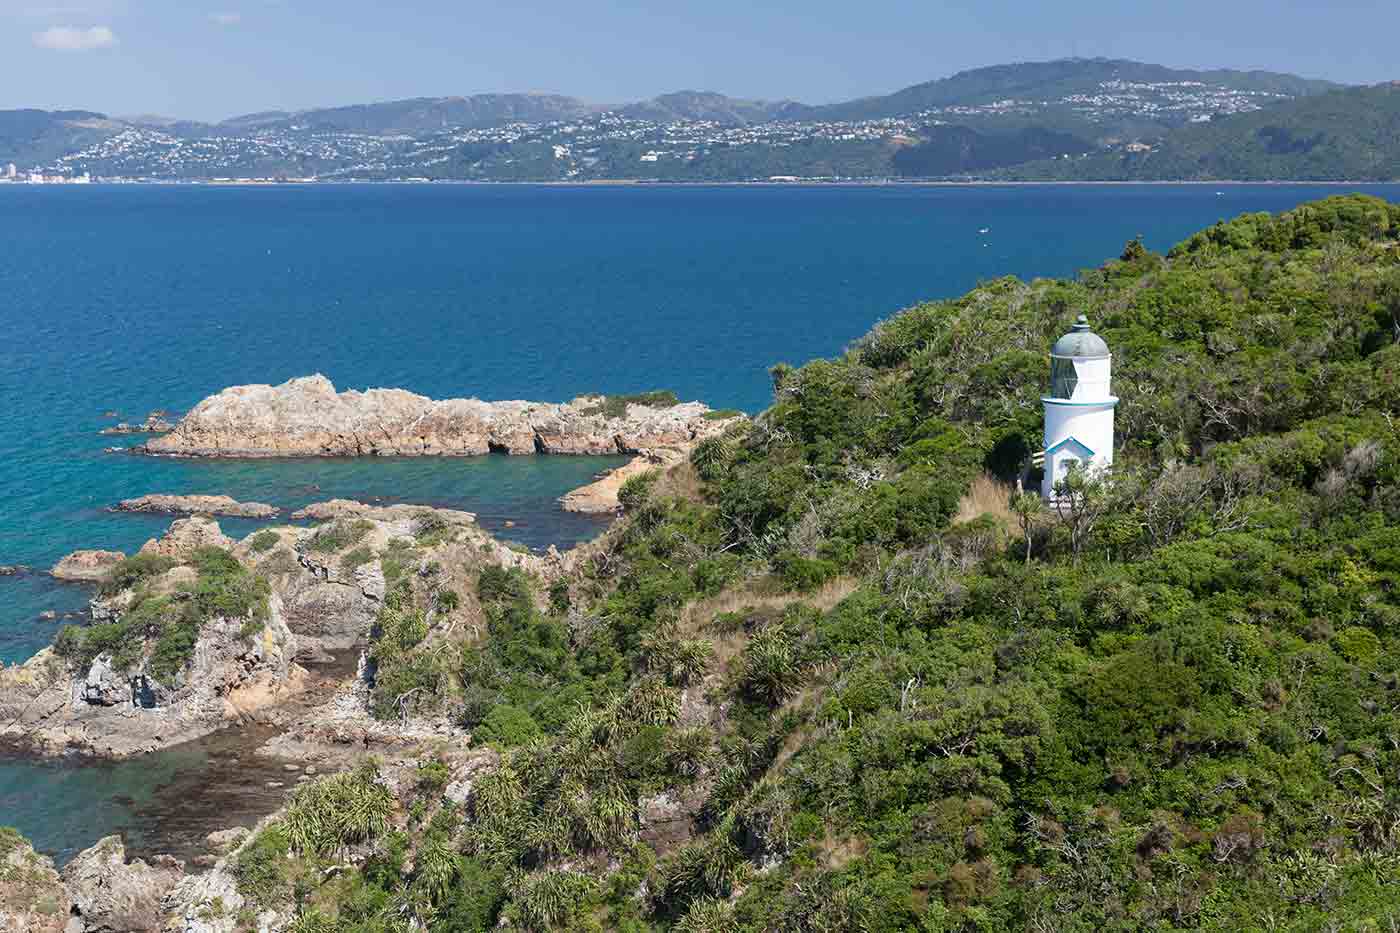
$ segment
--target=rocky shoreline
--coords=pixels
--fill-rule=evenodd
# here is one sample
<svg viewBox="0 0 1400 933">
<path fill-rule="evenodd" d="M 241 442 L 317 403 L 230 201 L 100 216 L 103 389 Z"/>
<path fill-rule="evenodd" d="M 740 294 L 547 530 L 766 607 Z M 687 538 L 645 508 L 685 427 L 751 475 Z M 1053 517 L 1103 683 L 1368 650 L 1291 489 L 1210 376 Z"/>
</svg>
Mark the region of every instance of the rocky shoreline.
<svg viewBox="0 0 1400 933">
<path fill-rule="evenodd" d="M 218 612 L 198 622 L 193 644 L 175 674 L 159 669 L 158 635 L 131 631 L 138 644 L 77 653 L 63 638 L 21 665 L 0 666 L 0 744 L 26 754 L 127 758 L 178 745 L 238 725 L 260 759 L 285 763 L 289 779 L 263 782 L 276 790 L 377 757 L 390 775 L 427 749 L 455 748 L 465 795 L 474 770 L 492 765 L 492 751 L 470 747 L 470 736 L 448 715 L 384 720 L 371 715 L 366 645 L 394 580 L 408 578 L 452 596 L 430 615 L 435 631 L 478 631 L 484 618 L 474 590 L 483 567 L 523 568 L 544 583 L 567 582 L 587 560 L 589 548 L 534 554 L 507 546 L 480 528 L 473 513 L 403 504 L 373 505 L 345 499 L 314 503 L 291 512 L 290 520 L 319 522 L 312 526 L 272 525 L 235 542 L 209 515 L 274 520 L 279 509 L 222 496 L 152 494 L 122 501 L 111 512 L 184 515 L 132 557 L 109 551 L 74 551 L 49 571 L 58 579 L 105 585 L 89 606 L 94 625 L 78 633 L 120 626 L 130 613 L 198 600 L 211 552 L 265 586 L 265 610 Z M 564 510 L 605 513 L 618 510 L 618 492 L 628 478 L 681 463 L 696 442 L 734 423 L 698 403 L 636 402 L 588 396 L 563 405 L 430 399 L 397 390 L 338 393 L 325 377 L 308 377 L 276 386 L 236 387 L 205 400 L 167 434 L 132 450 L 153 455 L 219 457 L 530 454 L 632 454 L 633 460 L 560 499 Z M 205 851 L 191 856 L 202 873 L 186 874 L 184 864 L 167 857 L 130 861 L 119 836 L 103 839 L 60 872 L 20 840 L 0 852 L 0 931 L 182 930 L 192 933 L 229 930 L 243 901 L 229 869 L 246 832 L 212 833 Z M 25 885 L 5 887 L 4 858 L 25 866 Z M 290 918 L 267 918 L 259 925 L 280 930 Z"/>
<path fill-rule="evenodd" d="M 705 404 L 645 396 L 637 399 L 585 396 L 563 404 L 520 401 L 485 402 L 475 398 L 435 400 L 400 389 L 338 390 L 325 376 L 315 375 L 293 379 L 280 385 L 249 385 L 228 388 L 199 402 L 170 432 L 130 449 L 147 455 L 243 458 L 276 457 L 433 456 L 476 456 L 494 452 L 516 455 L 537 453 L 585 455 L 634 454 L 657 447 L 685 447 L 723 430 L 738 417 L 719 417 Z"/>
</svg>

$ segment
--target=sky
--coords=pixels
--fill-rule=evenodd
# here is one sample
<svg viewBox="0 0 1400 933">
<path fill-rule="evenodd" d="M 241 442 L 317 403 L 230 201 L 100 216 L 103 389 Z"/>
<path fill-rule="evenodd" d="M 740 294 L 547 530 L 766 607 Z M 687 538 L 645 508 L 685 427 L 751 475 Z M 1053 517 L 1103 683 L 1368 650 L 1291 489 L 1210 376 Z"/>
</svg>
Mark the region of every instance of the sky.
<svg viewBox="0 0 1400 933">
<path fill-rule="evenodd" d="M 258 0 L 0 0 L 0 108 L 91 109 L 114 115 L 154 114 L 208 121 L 263 110 L 291 110 L 421 96 L 531 91 L 571 94 L 594 103 L 621 103 L 681 89 L 712 90 L 733 96 L 824 103 L 883 93 L 978 66 L 1073 56 L 1128 58 L 1178 67 L 1268 69 L 1356 84 L 1400 79 L 1394 36 L 1400 33 L 1400 2 L 1199 0 L 1152 3 L 902 0 L 706 0 L 697 3 L 668 0 Z"/>
</svg>

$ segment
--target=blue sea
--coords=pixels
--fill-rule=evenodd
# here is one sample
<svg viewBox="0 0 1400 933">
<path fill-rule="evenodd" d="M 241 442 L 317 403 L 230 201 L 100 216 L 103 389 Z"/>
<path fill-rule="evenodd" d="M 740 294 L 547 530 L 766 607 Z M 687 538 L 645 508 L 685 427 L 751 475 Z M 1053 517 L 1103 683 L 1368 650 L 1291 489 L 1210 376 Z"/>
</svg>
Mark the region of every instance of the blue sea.
<svg viewBox="0 0 1400 933">
<path fill-rule="evenodd" d="M 1400 186 L 1144 186 L 600 187 L 424 186 L 184 187 L 164 186 L 0 187 L 0 563 L 45 568 L 76 547 L 136 549 L 168 522 L 103 511 L 121 498 L 156 492 L 206 492 L 292 507 L 337 496 L 433 503 L 476 511 L 485 527 L 536 548 L 571 545 L 600 531 L 599 520 L 560 512 L 555 499 L 619 460 L 604 458 L 212 462 L 157 460 L 104 452 L 108 410 L 137 421 L 157 407 L 178 413 L 225 386 L 324 372 L 339 388 L 402 387 L 429 395 L 564 400 L 583 393 L 667 388 L 713 405 L 758 411 L 770 401 L 768 366 L 836 354 L 878 320 L 919 300 L 956 295 L 991 277 L 1067 276 L 1116 254 L 1135 235 L 1162 250 L 1199 228 L 1246 211 L 1280 210 L 1333 193 L 1359 189 L 1400 201 Z M 0 824 L 14 824 L 62 859 L 112 830 L 166 842 L 178 833 L 161 823 L 162 797 L 188 796 L 189 780 L 221 755 L 207 743 L 132 765 L 99 768 L 0 760 Z M 0 661 L 20 661 L 48 642 L 66 613 L 80 612 L 90 594 L 35 573 L 0 579 Z M 257 523 L 225 521 L 229 533 L 247 534 Z M 179 832 L 209 831 L 186 813 Z"/>
</svg>

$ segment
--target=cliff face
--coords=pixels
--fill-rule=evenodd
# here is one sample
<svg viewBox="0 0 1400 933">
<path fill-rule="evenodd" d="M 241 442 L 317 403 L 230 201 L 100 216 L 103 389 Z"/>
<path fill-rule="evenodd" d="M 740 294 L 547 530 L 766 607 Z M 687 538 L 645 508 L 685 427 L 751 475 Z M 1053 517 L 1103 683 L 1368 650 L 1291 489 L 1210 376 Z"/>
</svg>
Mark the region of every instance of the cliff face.
<svg viewBox="0 0 1400 933">
<path fill-rule="evenodd" d="M 472 456 L 494 451 L 512 454 L 628 454 L 652 447 L 683 446 L 724 428 L 726 421 L 705 418 L 711 409 L 697 401 L 661 407 L 640 404 L 606 405 L 604 397 L 585 397 L 563 404 L 516 401 L 486 402 L 475 399 L 435 400 L 396 388 L 338 392 L 326 376 L 316 375 L 291 380 L 279 386 L 256 385 L 231 387 L 201 402 L 170 432 L 137 449 L 148 454 L 214 457 L 326 456 Z"/>
</svg>

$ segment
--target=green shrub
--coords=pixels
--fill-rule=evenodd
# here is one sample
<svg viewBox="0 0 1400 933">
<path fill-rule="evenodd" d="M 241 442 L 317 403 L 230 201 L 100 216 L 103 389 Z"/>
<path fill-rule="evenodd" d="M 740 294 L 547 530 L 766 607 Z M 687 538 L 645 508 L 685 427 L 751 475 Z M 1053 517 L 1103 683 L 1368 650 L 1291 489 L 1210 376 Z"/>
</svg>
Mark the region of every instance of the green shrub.
<svg viewBox="0 0 1400 933">
<path fill-rule="evenodd" d="M 735 444 L 726 436 L 713 436 L 701 440 L 690 453 L 690 462 L 702 480 L 709 482 L 716 481 L 726 474 L 736 455 Z"/>
<path fill-rule="evenodd" d="M 347 574 L 353 574 L 356 569 L 373 561 L 375 556 L 372 550 L 366 546 L 360 545 L 345 553 L 340 560 L 340 569 Z"/>
<path fill-rule="evenodd" d="M 595 416 L 600 415 L 607 418 L 617 419 L 626 417 L 628 405 L 636 405 L 654 408 L 669 408 L 680 404 L 679 398 L 671 390 L 654 390 L 637 394 L 608 396 L 599 404 L 583 408 L 580 413 L 586 416 Z"/>
<path fill-rule="evenodd" d="M 356 770 L 312 781 L 296 788 L 282 820 L 286 840 L 292 851 L 307 855 L 327 856 L 350 845 L 373 840 L 387 831 L 395 800 L 386 786 L 380 782 L 376 766 L 372 762 L 360 766 Z"/>
<path fill-rule="evenodd" d="M 157 554 L 145 554 L 139 553 L 124 559 L 116 564 L 100 589 L 100 596 L 109 597 L 136 586 L 177 566 L 179 562 L 173 558 Z"/>
<path fill-rule="evenodd" d="M 449 589 L 443 589 L 436 592 L 434 598 L 438 609 L 443 612 L 448 613 L 454 612 L 460 605 L 460 596 L 456 591 Z"/>
<path fill-rule="evenodd" d="M 328 524 L 318 527 L 306 544 L 310 551 L 326 553 L 339 551 L 357 544 L 374 528 L 373 523 L 363 519 L 338 519 Z"/>
<path fill-rule="evenodd" d="M 542 733 L 538 724 L 528 712 L 518 707 L 503 704 L 495 706 L 485 717 L 473 733 L 473 738 L 480 742 L 495 744 L 507 748 L 526 744 Z"/>
<path fill-rule="evenodd" d="M 742 689 L 754 697 L 770 704 L 778 704 L 795 694 L 803 679 L 803 666 L 798 656 L 794 637 L 783 625 L 772 624 L 756 633 L 745 648 L 739 663 L 739 683 Z"/>
<path fill-rule="evenodd" d="M 252 552 L 261 554 L 271 550 L 279 544 L 280 536 L 275 532 L 269 529 L 265 529 L 255 534 L 248 543 Z"/>
<path fill-rule="evenodd" d="M 279 821 L 268 825 L 240 850 L 233 860 L 232 869 L 240 893 L 261 908 L 273 908 L 286 896 L 287 870 L 287 857 L 290 846 L 284 825 Z"/>
<path fill-rule="evenodd" d="M 774 557 L 774 566 L 786 587 L 790 590 L 801 592 L 807 592 L 818 588 L 838 575 L 840 569 L 833 561 L 817 558 L 806 558 L 791 552 L 784 552 Z"/>
<path fill-rule="evenodd" d="M 528 579 L 523 572 L 516 568 L 509 569 L 496 565 L 491 565 L 482 569 L 478 578 L 478 598 L 484 604 L 497 603 L 529 599 L 530 592 Z"/>
<path fill-rule="evenodd" d="M 420 762 L 417 769 L 417 788 L 422 793 L 430 795 L 440 795 L 451 779 L 451 769 L 440 757 L 433 757 Z"/>
<path fill-rule="evenodd" d="M 634 512 L 641 508 L 647 501 L 660 475 L 658 471 L 652 470 L 628 478 L 619 489 L 618 500 L 625 512 Z"/>
</svg>

